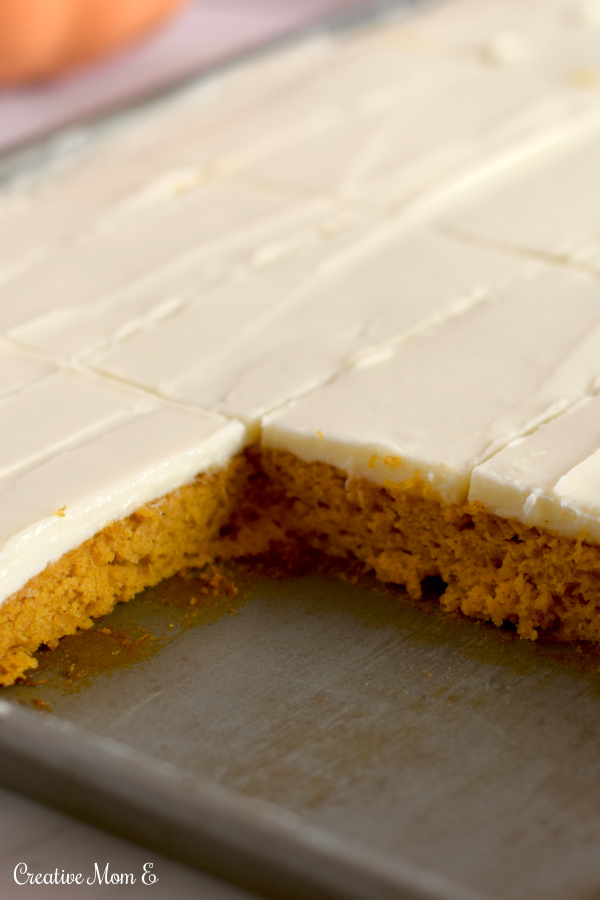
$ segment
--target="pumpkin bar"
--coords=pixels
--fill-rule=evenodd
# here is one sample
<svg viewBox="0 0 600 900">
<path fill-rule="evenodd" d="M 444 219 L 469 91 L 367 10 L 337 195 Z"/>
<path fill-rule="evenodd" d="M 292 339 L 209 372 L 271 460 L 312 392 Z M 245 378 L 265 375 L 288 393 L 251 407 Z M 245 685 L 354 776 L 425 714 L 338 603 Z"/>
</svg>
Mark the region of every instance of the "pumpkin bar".
<svg viewBox="0 0 600 900">
<path fill-rule="evenodd" d="M 600 385 L 600 259 L 597 161 L 600 142 L 600 30 L 591 4 L 564 0 L 526 4 L 449 0 L 401 16 L 389 13 L 359 27 L 311 36 L 186 87 L 135 111 L 56 139 L 44 159 L 6 168 L 0 192 L 0 681 L 9 685 L 35 663 L 35 649 L 92 624 L 93 618 L 173 573 L 239 555 L 252 556 L 290 544 L 361 565 L 419 598 L 424 578 L 443 579 L 442 606 L 498 625 L 511 621 L 524 639 L 546 633 L 564 640 L 600 640 L 600 502 L 598 396 Z"/>
</svg>

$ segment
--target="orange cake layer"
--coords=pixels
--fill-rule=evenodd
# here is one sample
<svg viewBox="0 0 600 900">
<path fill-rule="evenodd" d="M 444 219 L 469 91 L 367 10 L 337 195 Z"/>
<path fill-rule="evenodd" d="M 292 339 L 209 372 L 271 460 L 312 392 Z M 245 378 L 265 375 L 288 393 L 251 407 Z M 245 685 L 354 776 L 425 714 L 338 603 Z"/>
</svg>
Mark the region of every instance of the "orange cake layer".
<svg viewBox="0 0 600 900">
<path fill-rule="evenodd" d="M 316 554 L 355 561 L 418 597 L 424 577 L 444 579 L 443 606 L 499 624 L 510 620 L 524 638 L 544 631 L 568 639 L 599 639 L 600 469 L 600 268 L 598 166 L 600 156 L 599 27 L 589 3 L 558 0 L 530 4 L 453 0 L 335 34 L 321 34 L 219 75 L 112 123 L 53 144 L 35 166 L 28 155 L 0 169 L 0 683 L 10 683 L 31 664 L 36 646 L 90 625 L 92 618 L 180 569 L 238 556 Z M 259 440 L 261 450 L 241 451 Z"/>
<path fill-rule="evenodd" d="M 244 455 L 239 455 L 220 473 L 199 475 L 192 483 L 142 507 L 130 516 L 109 525 L 79 547 L 66 553 L 9 598 L 0 610 L 0 684 L 10 684 L 26 670 L 37 665 L 32 655 L 42 643 L 52 645 L 60 637 L 91 626 L 93 618 L 110 612 L 116 603 L 128 600 L 145 588 L 188 568 L 204 566 L 215 558 L 221 528 L 228 522 L 239 503 L 250 473 L 250 465 Z"/>
<path fill-rule="evenodd" d="M 535 639 L 542 630 L 562 640 L 600 640 L 600 547 L 580 539 L 572 539 L 489 513 L 478 502 L 444 503 L 432 497 L 426 485 L 417 481 L 379 485 L 364 478 L 348 479 L 345 473 L 323 462 L 306 463 L 286 452 L 265 449 L 262 455 L 263 468 L 282 491 L 277 510 L 282 529 L 295 534 L 313 548 L 335 556 L 360 559 L 383 582 L 405 585 L 411 597 L 420 598 L 423 578 L 439 576 L 447 585 L 441 601 L 444 608 L 498 624 L 514 622 L 521 637 Z"/>
<path fill-rule="evenodd" d="M 8 600 L 0 612 L 0 682 L 8 685 L 36 663 L 32 655 L 42 643 L 52 646 L 58 638 L 91 626 L 93 618 L 107 613 L 119 602 L 126 601 L 145 588 L 188 568 L 200 568 L 218 559 L 258 556 L 275 547 L 277 552 L 293 554 L 305 548 L 333 558 L 360 562 L 382 582 L 404 585 L 412 598 L 420 598 L 423 579 L 439 576 L 447 586 L 441 598 L 443 608 L 500 625 L 511 621 L 522 638 L 535 639 L 543 631 L 558 639 L 600 641 L 600 547 L 580 539 L 572 539 L 491 514 L 478 503 L 444 503 L 432 497 L 428 487 L 417 481 L 379 485 L 364 478 L 349 479 L 345 473 L 323 462 L 306 463 L 287 452 L 255 448 L 237 456 L 225 471 L 204 476 L 114 523 L 48 567 Z"/>
</svg>

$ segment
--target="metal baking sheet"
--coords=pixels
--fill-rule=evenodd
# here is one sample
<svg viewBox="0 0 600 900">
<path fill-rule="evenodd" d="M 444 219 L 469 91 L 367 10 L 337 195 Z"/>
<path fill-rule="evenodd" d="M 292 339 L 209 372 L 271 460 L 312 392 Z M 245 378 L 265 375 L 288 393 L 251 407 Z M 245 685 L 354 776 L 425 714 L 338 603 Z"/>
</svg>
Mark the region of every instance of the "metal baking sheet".
<svg viewBox="0 0 600 900">
<path fill-rule="evenodd" d="M 234 597 L 212 598 L 202 594 L 201 583 L 175 581 L 117 609 L 90 633 L 64 641 L 58 653 L 40 655 L 41 668 L 29 683 L 0 691 L 0 782 L 241 886 L 259 896 L 431 900 L 539 900 L 599 900 L 600 889 L 600 660 L 593 652 L 521 642 L 512 633 L 440 614 L 434 599 L 418 606 L 398 592 L 383 593 L 372 585 L 313 575 L 304 578 L 258 579 Z M 31 164 L 29 156 L 15 160 L 16 168 Z M 6 159 L 3 171 L 14 172 L 12 159 Z"/>
<path fill-rule="evenodd" d="M 32 683 L 3 690 L 3 699 L 32 708 L 0 719 L 3 782 L 22 789 L 18 773 L 33 759 L 40 774 L 30 791 L 68 810 L 163 851 L 183 858 L 266 896 L 451 898 L 481 896 L 503 900 L 589 900 L 600 895 L 600 681 L 597 655 L 568 648 L 519 641 L 513 633 L 441 614 L 432 600 L 420 606 L 402 595 L 313 574 L 305 578 L 260 579 L 234 596 L 208 601 L 195 581 L 175 581 L 115 610 L 91 634 L 73 638 L 59 654 L 46 654 Z M 78 731 L 49 728 L 57 720 L 77 726 Z M 134 751 L 134 757 L 105 743 L 106 738 Z M 238 872 L 229 870 L 238 853 Z"/>
</svg>

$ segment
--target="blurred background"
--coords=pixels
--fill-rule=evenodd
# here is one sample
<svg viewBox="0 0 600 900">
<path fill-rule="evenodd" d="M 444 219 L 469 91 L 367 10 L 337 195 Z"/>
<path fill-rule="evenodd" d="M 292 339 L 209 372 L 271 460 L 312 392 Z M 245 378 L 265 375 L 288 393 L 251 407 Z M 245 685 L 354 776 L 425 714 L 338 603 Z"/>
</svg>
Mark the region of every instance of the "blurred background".
<svg viewBox="0 0 600 900">
<path fill-rule="evenodd" d="M 184 79 L 259 46 L 314 25 L 328 16 L 343 16 L 375 4 L 378 0 L 51 0 L 0 0 L 0 154 L 85 116 L 93 116 L 163 90 Z"/>
</svg>

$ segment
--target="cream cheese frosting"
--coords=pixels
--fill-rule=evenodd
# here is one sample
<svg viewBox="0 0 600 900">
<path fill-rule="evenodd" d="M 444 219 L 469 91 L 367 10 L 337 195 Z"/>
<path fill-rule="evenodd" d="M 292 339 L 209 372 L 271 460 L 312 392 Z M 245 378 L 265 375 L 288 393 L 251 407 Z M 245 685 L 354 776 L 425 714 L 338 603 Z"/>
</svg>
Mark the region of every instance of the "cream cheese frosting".
<svg viewBox="0 0 600 900">
<path fill-rule="evenodd" d="M 509 280 L 524 268 L 522 262 L 491 251 L 460 245 L 428 232 L 406 234 L 400 226 L 387 226 L 380 234 L 354 240 L 335 252 L 337 241 L 330 238 L 313 249 L 304 250 L 207 294 L 204 298 L 181 309 L 159 328 L 143 330 L 113 349 L 91 360 L 99 370 L 186 403 L 237 417 L 256 426 L 263 414 L 324 382 L 356 356 L 401 334 L 402 339 L 483 299 L 493 286 Z"/>
<path fill-rule="evenodd" d="M 571 0 L 499 3 L 492 0 L 449 0 L 401 17 L 390 16 L 353 31 L 317 36 L 225 72 L 91 131 L 78 150 L 8 181 L 0 192 L 0 489 L 0 600 L 107 523 L 226 462 L 253 439 L 382 483 L 421 477 L 443 501 L 477 499 L 493 511 L 570 535 L 583 531 L 600 541 L 600 477 L 594 420 L 600 383 L 600 243 L 597 163 L 600 146 L 600 30 L 594 4 Z"/>
<path fill-rule="evenodd" d="M 55 371 L 55 366 L 33 357 L 11 346 L 0 343 L 0 398 L 7 396 L 44 377 Z"/>
<path fill-rule="evenodd" d="M 192 481 L 198 473 L 221 470 L 247 443 L 246 431 L 240 423 L 205 414 L 148 402 L 132 411 L 126 420 L 114 421 L 100 433 L 88 438 L 80 433 L 76 442 L 33 467 L 26 468 L 0 481 L 0 603 L 52 562 L 94 535 L 109 523 L 126 516 L 142 506 Z"/>
<path fill-rule="evenodd" d="M 264 445 L 288 450 L 306 461 L 323 460 L 356 477 L 366 477 L 379 482 L 418 478 L 430 485 L 434 494 L 448 503 L 467 499 L 471 475 L 478 463 L 518 436 L 583 397 L 591 381 L 600 374 L 600 355 L 587 353 L 586 337 L 600 325 L 599 285 L 593 280 L 568 271 L 543 269 L 534 276 L 511 283 L 507 288 L 422 336 L 368 357 L 311 394 L 265 418 L 263 436 Z"/>
<path fill-rule="evenodd" d="M 553 148 L 535 159 L 527 161 L 510 173 L 510 178 L 487 184 L 477 195 L 466 198 L 443 217 L 444 225 L 456 233 L 468 236 L 488 246 L 502 246 L 556 260 L 584 264 L 600 250 L 598 219 L 597 165 L 600 152 L 600 129 L 597 122 L 595 128 L 573 140 Z"/>
<path fill-rule="evenodd" d="M 557 533 L 575 537 L 582 534 L 596 541 L 600 540 L 599 509 L 600 487 L 600 397 L 587 397 L 568 411 L 537 428 L 534 432 L 513 441 L 489 460 L 474 469 L 471 481 L 469 499 L 483 503 L 489 510 L 505 518 L 515 518 L 530 525 L 546 528 Z"/>
</svg>

